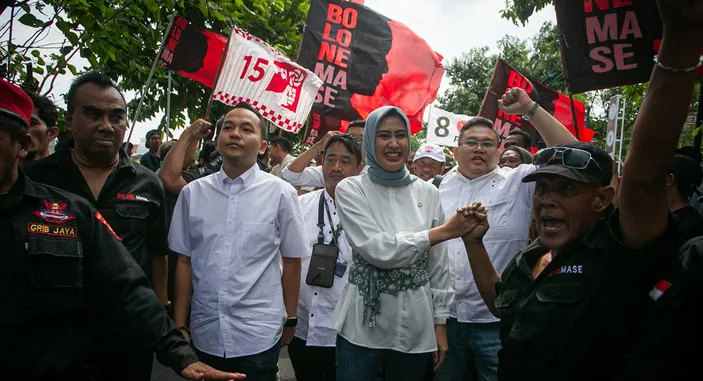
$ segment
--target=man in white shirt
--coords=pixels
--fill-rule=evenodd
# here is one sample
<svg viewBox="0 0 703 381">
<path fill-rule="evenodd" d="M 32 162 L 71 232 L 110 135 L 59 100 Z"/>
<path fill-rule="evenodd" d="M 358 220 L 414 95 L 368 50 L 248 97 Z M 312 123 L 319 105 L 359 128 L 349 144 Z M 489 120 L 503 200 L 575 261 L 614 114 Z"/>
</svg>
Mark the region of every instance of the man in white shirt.
<svg viewBox="0 0 703 381">
<path fill-rule="evenodd" d="M 487 208 L 490 228 L 483 241 L 493 265 L 500 274 L 515 255 L 529 243 L 529 228 L 532 218 L 531 206 L 534 183 L 522 183 L 522 178 L 536 170 L 534 165 L 522 165 L 515 169 L 498 167 L 501 137 L 493 127 L 493 121 L 479 117 L 468 121 L 461 129 L 458 146 L 455 151 L 457 166 L 448 172 L 441 181 L 439 188 L 442 205 L 446 214 L 450 214 L 463 205 L 480 202 Z M 445 363 L 437 371 L 435 381 L 473 380 L 472 374 L 482 381 L 497 381 L 498 352 L 500 348 L 499 323 L 483 302 L 473 278 L 464 244 L 459 238 L 448 242 L 448 251 L 456 294 L 447 325 L 449 349 Z M 498 106 L 507 113 L 522 115 L 524 120 L 530 120 L 548 145 L 570 142 L 576 140 L 569 131 L 544 110 L 538 107 L 522 89 L 509 89 Z"/>
<path fill-rule="evenodd" d="M 288 139 L 281 137 L 278 137 L 271 139 L 269 154 L 270 161 L 272 168 L 270 173 L 275 176 L 281 178 L 282 170 L 292 163 L 296 158 L 289 153 L 292 151 L 292 145 Z"/>
<path fill-rule="evenodd" d="M 223 369 L 246 369 L 247 380 L 275 381 L 280 345 L 288 345 L 294 334 L 301 268 L 300 258 L 311 251 L 307 243 L 298 197 L 294 188 L 283 181 L 260 170 L 256 164 L 257 154 L 265 150 L 261 117 L 249 104 L 241 103 L 227 114 L 216 143 L 223 160 L 222 169 L 215 174 L 193 181 L 183 188 L 176 204 L 169 235 L 169 248 L 179 254 L 176 274 L 174 320 L 187 338 L 186 321 L 189 309 L 193 344 L 199 358 L 206 364 L 217 364 Z M 281 255 L 283 271 L 281 275 Z"/>
<path fill-rule="evenodd" d="M 435 179 L 435 177 L 443 174 L 445 166 L 444 166 L 446 159 L 442 147 L 438 145 L 425 143 L 427 144 L 422 144 L 416 152 L 414 158 L 414 167 L 415 175 L 424 181 L 429 181 Z"/>
<path fill-rule="evenodd" d="M 335 347 L 337 336 L 336 330 L 330 327 L 330 319 L 348 276 L 347 268 L 352 262 L 352 250 L 347 241 L 343 229 L 340 224 L 335 205 L 335 190 L 338 183 L 347 177 L 359 175 L 361 168 L 361 149 L 349 135 L 336 135 L 329 139 L 324 149 L 323 170 L 325 188 L 302 196 L 300 200 L 307 234 L 306 238 L 311 247 L 320 243 L 336 247 L 339 251 L 336 263 L 331 260 L 327 262 L 318 260 L 323 256 L 316 252 L 303 258 L 299 301 L 298 302 L 298 323 L 295 336 L 289 347 L 289 354 L 298 381 L 335 381 L 336 364 Z M 333 279 L 332 287 L 317 282 L 317 279 Z"/>
<path fill-rule="evenodd" d="M 330 138 L 342 133 L 338 131 L 329 131 L 326 135 L 307 150 L 296 158 L 286 167 L 282 171 L 282 178 L 294 186 L 309 186 L 318 188 L 325 187 L 325 183 L 323 177 L 322 167 L 308 167 L 309 163 L 321 152 Z M 365 155 L 363 152 L 363 136 L 365 128 L 365 120 L 358 120 L 350 123 L 347 128 L 346 135 L 352 136 L 362 150 L 362 164 L 365 162 Z M 365 173 L 367 169 L 364 165 L 361 173 Z"/>
</svg>

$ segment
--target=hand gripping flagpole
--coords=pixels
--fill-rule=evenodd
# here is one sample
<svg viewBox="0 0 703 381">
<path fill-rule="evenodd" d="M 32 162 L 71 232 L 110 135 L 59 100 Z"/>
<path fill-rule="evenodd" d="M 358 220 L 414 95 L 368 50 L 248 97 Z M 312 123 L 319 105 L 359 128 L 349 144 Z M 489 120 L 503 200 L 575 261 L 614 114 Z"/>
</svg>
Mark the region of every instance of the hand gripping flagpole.
<svg viewBox="0 0 703 381">
<path fill-rule="evenodd" d="M 175 19 L 174 15 L 170 15 L 170 20 L 168 26 L 164 32 L 161 47 L 156 55 L 152 66 L 146 82 L 143 88 L 141 93 L 141 97 L 137 107 L 132 117 L 132 124 L 126 141 L 129 142 L 133 133 L 137 118 L 140 112 L 145 98 L 146 98 L 148 89 L 151 83 L 157 64 L 158 60 L 162 53 L 164 48 L 164 43 L 167 37 L 167 34 L 170 30 Z"/>
</svg>

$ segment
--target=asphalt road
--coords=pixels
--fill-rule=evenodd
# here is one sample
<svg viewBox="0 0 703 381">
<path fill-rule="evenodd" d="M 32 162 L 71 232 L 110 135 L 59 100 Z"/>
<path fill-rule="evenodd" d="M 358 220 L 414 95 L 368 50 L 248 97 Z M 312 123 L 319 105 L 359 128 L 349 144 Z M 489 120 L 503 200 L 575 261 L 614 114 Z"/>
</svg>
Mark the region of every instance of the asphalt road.
<svg viewBox="0 0 703 381">
<path fill-rule="evenodd" d="M 279 369 L 280 381 L 295 381 L 294 372 L 287 352 L 287 348 L 282 348 L 279 359 Z M 154 358 L 154 363 L 151 381 L 173 381 L 184 380 L 170 369 L 163 366 Z"/>
</svg>

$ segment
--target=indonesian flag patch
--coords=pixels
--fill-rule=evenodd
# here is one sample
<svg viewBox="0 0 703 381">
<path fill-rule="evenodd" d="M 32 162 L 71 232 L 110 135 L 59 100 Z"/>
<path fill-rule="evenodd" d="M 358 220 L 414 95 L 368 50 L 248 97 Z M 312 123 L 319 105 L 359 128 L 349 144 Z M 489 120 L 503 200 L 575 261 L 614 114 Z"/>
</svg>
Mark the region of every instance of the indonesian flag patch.
<svg viewBox="0 0 703 381">
<path fill-rule="evenodd" d="M 656 301 L 671 287 L 671 283 L 668 282 L 664 280 L 660 280 L 650 292 L 649 295 L 652 300 Z"/>
</svg>

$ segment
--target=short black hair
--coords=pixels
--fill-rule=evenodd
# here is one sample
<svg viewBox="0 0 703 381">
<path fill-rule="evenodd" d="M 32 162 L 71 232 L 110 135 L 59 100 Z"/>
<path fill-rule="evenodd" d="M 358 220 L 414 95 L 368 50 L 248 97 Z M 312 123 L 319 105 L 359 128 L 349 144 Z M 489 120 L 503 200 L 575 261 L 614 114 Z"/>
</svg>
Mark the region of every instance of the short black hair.
<svg viewBox="0 0 703 381">
<path fill-rule="evenodd" d="M 502 138 L 494 128 L 494 124 L 491 120 L 484 117 L 476 117 L 467 121 L 462 127 L 460 131 L 458 140 L 460 144 L 466 131 L 467 131 L 473 127 L 483 127 L 488 128 L 492 130 L 496 137 L 497 144 L 500 145 Z"/>
<path fill-rule="evenodd" d="M 198 156 L 198 160 L 202 160 L 208 162 L 210 161 L 210 156 L 216 149 L 214 142 L 210 141 L 205 141 L 203 144 Z"/>
<path fill-rule="evenodd" d="M 28 131 L 26 124 L 19 118 L 10 116 L 4 113 L 0 113 L 0 131 L 6 132 L 10 137 L 10 141 L 15 142 L 26 135 L 27 135 Z"/>
<path fill-rule="evenodd" d="M 689 199 L 692 195 L 694 191 L 694 188 L 698 188 L 703 180 L 703 170 L 698 162 L 689 156 L 679 154 L 675 154 L 672 159 L 669 166 L 669 172 L 676 178 L 678 194 L 684 199 Z"/>
<path fill-rule="evenodd" d="M 508 136 L 521 136 L 526 147 L 531 147 L 532 145 L 532 140 L 530 135 L 521 129 L 519 128 L 515 128 L 508 133 Z"/>
<path fill-rule="evenodd" d="M 281 137 L 276 137 L 272 139 L 271 138 L 270 145 L 273 146 L 279 146 L 284 152 L 289 153 L 292 151 L 292 146 L 290 142 L 287 138 Z"/>
<path fill-rule="evenodd" d="M 73 113 L 75 110 L 76 105 L 75 105 L 77 93 L 80 87 L 86 84 L 93 84 L 103 88 L 111 87 L 116 89 L 119 93 L 126 105 L 127 103 L 121 89 L 117 85 L 111 78 L 101 71 L 93 71 L 84 74 L 76 78 L 72 83 L 69 89 L 66 100 L 68 113 Z"/>
<path fill-rule="evenodd" d="M 239 102 L 232 107 L 228 112 L 238 108 L 243 108 L 248 110 L 254 113 L 257 117 L 259 121 L 259 126 L 261 139 L 265 141 L 266 135 L 266 121 L 258 111 L 252 106 L 248 103 L 244 102 Z M 224 118 L 223 121 L 224 124 Z"/>
<path fill-rule="evenodd" d="M 350 122 L 347 127 L 348 128 L 358 127 L 365 128 L 365 125 L 366 121 L 364 120 L 356 120 L 351 122 Z"/>
<path fill-rule="evenodd" d="M 48 97 L 40 95 L 31 91 L 24 90 L 27 95 L 31 98 L 33 103 L 39 117 L 47 126 L 49 128 L 57 126 L 58 116 L 58 110 L 55 104 Z"/>
<path fill-rule="evenodd" d="M 349 135 L 335 135 L 329 139 L 324 148 L 323 152 L 325 157 L 330 146 L 335 143 L 340 143 L 344 145 L 346 149 L 356 157 L 358 166 L 361 162 L 362 158 L 362 151 L 360 146 L 356 142 L 354 138 Z"/>
</svg>

